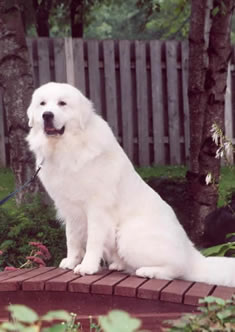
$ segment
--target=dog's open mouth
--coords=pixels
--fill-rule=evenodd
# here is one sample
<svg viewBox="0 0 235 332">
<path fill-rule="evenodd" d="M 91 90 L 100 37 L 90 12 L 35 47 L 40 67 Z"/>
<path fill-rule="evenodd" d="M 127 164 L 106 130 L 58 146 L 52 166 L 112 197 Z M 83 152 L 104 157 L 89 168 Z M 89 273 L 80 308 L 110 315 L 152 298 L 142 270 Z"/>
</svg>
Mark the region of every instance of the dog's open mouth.
<svg viewBox="0 0 235 332">
<path fill-rule="evenodd" d="M 56 129 L 53 125 L 49 125 L 45 123 L 44 126 L 44 130 L 47 135 L 54 136 L 63 135 L 65 130 L 65 126 L 64 126 L 60 129 Z"/>
</svg>

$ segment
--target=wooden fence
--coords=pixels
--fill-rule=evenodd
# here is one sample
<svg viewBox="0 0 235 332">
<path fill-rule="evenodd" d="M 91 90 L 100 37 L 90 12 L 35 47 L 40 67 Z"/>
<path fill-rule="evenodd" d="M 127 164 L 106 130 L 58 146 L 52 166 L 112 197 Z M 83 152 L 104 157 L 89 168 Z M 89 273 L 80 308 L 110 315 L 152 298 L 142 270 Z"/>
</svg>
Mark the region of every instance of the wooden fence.
<svg viewBox="0 0 235 332">
<path fill-rule="evenodd" d="M 94 102 L 97 112 L 103 116 L 109 123 L 118 139 L 132 161 L 137 165 L 170 164 L 186 164 L 189 156 L 189 113 L 187 93 L 188 59 L 188 42 L 168 41 L 164 42 L 156 40 L 147 41 L 107 40 L 102 41 L 65 38 L 57 39 L 40 38 L 27 40 L 31 60 L 33 67 L 34 80 L 36 87 L 49 81 L 66 82 L 73 84 Z M 235 142 L 235 117 L 233 88 L 234 56 L 229 68 L 228 81 L 228 87 L 226 95 L 226 135 Z M 7 133 L 4 134 L 3 122 L 4 114 L 0 98 L 0 165 L 6 165 Z"/>
</svg>

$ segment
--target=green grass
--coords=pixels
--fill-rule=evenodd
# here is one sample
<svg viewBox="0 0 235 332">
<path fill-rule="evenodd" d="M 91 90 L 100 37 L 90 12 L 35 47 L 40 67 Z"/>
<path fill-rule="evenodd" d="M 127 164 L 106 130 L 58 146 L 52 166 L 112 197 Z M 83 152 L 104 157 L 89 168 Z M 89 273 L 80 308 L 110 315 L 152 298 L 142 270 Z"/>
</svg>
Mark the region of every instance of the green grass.
<svg viewBox="0 0 235 332">
<path fill-rule="evenodd" d="M 218 206 L 222 206 L 227 204 L 227 201 L 226 196 L 231 193 L 234 192 L 235 192 L 235 166 L 231 167 L 223 167 L 222 166 L 221 175 L 219 186 L 219 197 Z"/>
<path fill-rule="evenodd" d="M 166 177 L 170 178 L 183 177 L 185 176 L 187 169 L 185 166 L 157 166 L 153 167 L 141 167 L 137 168 L 137 170 L 141 177 L 145 180 L 147 180 L 152 177 Z"/>
<path fill-rule="evenodd" d="M 8 168 L 0 168 L 0 199 L 2 199 L 5 197 L 14 190 L 14 177 L 12 171 Z M 2 206 L 5 209 L 7 209 L 15 207 L 15 203 L 14 199 L 10 199 L 9 201 Z"/>
<path fill-rule="evenodd" d="M 154 167 L 143 167 L 137 168 L 138 172 L 145 181 L 152 177 L 182 178 L 185 176 L 187 169 L 185 166 L 156 166 Z M 235 166 L 231 167 L 223 167 L 221 172 L 221 176 L 219 188 L 220 197 L 219 198 L 218 206 L 222 206 L 226 204 L 226 196 L 233 191 L 235 191 Z M 14 190 L 14 179 L 11 169 L 6 169 L 0 168 L 0 199 L 1 199 Z M 4 208 L 14 208 L 15 204 L 14 199 L 12 199 L 5 204 L 4 203 Z"/>
</svg>

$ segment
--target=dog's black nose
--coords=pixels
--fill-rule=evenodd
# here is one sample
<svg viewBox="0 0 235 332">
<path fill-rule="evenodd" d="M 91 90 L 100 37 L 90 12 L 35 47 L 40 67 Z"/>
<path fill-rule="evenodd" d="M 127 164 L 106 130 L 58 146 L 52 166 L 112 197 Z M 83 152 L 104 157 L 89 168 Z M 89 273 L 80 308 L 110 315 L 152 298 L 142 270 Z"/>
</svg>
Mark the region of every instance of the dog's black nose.
<svg viewBox="0 0 235 332">
<path fill-rule="evenodd" d="M 42 117 L 46 122 L 48 120 L 52 120 L 54 118 L 54 114 L 52 112 L 48 111 L 46 113 L 45 111 L 42 115 Z"/>
</svg>

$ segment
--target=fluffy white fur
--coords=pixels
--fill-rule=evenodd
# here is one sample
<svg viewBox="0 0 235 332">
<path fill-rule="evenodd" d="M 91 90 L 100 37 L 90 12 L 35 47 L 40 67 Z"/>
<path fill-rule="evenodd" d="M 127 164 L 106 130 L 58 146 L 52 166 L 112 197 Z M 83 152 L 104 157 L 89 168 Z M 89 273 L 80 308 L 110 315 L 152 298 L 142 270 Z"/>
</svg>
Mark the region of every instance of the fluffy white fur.
<svg viewBox="0 0 235 332">
<path fill-rule="evenodd" d="M 60 216 L 66 224 L 67 250 L 67 257 L 63 259 L 60 265 L 63 268 L 74 269 L 74 273 L 91 274 L 98 272 L 102 256 L 108 261 L 110 269 L 134 271 L 138 276 L 168 279 L 181 278 L 186 280 L 197 281 L 228 286 L 235 286 L 235 260 L 231 258 L 205 258 L 196 250 L 178 221 L 171 207 L 139 177 L 130 161 L 118 143 L 108 125 L 94 110 L 91 102 L 75 88 L 67 84 L 55 83 L 51 82 L 42 86 L 34 92 L 31 104 L 28 110 L 29 123 L 31 129 L 27 139 L 30 149 L 35 153 L 37 164 L 44 162 L 39 176 L 44 186 L 53 200 Z M 53 126 L 57 129 L 65 128 L 63 135 L 48 135 L 44 130 L 43 113 L 48 111 L 54 114 Z"/>
</svg>

